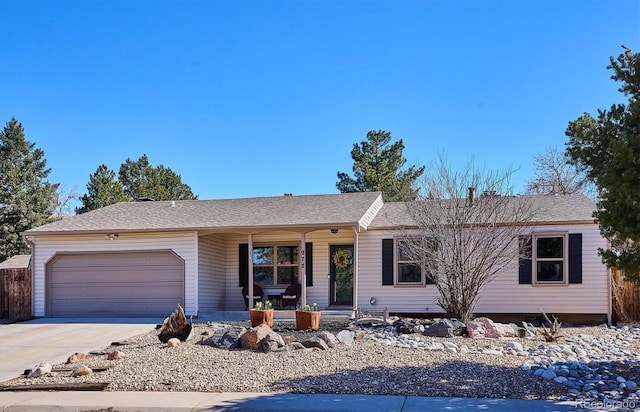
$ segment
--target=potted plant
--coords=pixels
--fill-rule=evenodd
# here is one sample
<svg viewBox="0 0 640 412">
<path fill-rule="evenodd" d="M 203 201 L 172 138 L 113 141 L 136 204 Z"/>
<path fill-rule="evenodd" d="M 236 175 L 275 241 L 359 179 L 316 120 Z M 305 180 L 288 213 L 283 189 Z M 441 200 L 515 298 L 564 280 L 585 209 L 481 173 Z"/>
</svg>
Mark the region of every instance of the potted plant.
<svg viewBox="0 0 640 412">
<path fill-rule="evenodd" d="M 318 330 L 320 321 L 321 312 L 317 310 L 317 303 L 313 303 L 313 305 L 303 305 L 299 307 L 296 311 L 296 329 L 301 330 Z"/>
<path fill-rule="evenodd" d="M 254 327 L 264 323 L 271 327 L 273 326 L 273 322 L 274 312 L 271 302 L 267 300 L 264 304 L 261 302 L 256 302 L 254 309 L 250 309 L 251 326 Z"/>
</svg>

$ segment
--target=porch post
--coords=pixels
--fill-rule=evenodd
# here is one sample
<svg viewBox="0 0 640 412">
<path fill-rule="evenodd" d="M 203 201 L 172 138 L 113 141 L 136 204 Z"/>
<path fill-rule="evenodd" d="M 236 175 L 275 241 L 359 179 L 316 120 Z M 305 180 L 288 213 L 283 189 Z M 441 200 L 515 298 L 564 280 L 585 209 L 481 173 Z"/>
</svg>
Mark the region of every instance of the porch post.
<svg viewBox="0 0 640 412">
<path fill-rule="evenodd" d="M 304 306 L 307 304 L 306 299 L 307 286 L 306 283 L 306 237 L 304 231 L 301 235 L 299 251 L 300 266 L 299 267 L 299 274 L 298 274 L 301 286 L 301 290 L 300 305 Z"/>
<path fill-rule="evenodd" d="M 358 254 L 359 248 L 359 233 L 356 226 L 353 227 L 354 233 L 354 241 L 353 272 L 354 280 L 353 285 L 354 283 L 353 300 L 353 309 L 355 312 L 358 308 L 358 300 L 359 278 L 358 274 L 359 270 L 359 252 Z"/>
<path fill-rule="evenodd" d="M 248 285 L 248 310 L 252 309 L 254 300 L 253 298 L 254 294 L 253 285 L 254 287 L 254 282 L 253 259 L 253 237 L 251 233 L 248 236 L 248 281 L 247 279 Z"/>
</svg>

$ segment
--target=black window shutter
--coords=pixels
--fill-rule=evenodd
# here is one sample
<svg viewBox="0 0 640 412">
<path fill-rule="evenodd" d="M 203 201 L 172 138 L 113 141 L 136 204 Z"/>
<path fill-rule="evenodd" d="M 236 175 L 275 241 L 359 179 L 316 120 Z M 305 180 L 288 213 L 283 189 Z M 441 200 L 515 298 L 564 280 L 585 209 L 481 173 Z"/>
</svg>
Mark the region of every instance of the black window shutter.
<svg viewBox="0 0 640 412">
<path fill-rule="evenodd" d="M 394 249 L 394 239 L 382 239 L 382 285 L 393 285 L 393 277 L 394 269 L 393 265 Z"/>
<path fill-rule="evenodd" d="M 569 245 L 568 249 L 569 269 L 569 284 L 582 284 L 582 236 L 581 232 L 576 234 L 569 234 Z"/>
<path fill-rule="evenodd" d="M 239 244 L 239 286 L 242 287 L 248 286 L 249 259 L 248 244 Z"/>
<path fill-rule="evenodd" d="M 313 248 L 312 243 L 308 242 L 305 247 L 306 269 L 305 267 L 306 273 L 306 286 L 313 286 L 313 258 L 312 260 L 313 252 Z"/>
<path fill-rule="evenodd" d="M 519 259 L 519 284 L 532 284 L 532 257 L 531 255 L 532 251 L 531 236 L 519 236 L 519 247 L 518 251 L 520 256 Z"/>
</svg>

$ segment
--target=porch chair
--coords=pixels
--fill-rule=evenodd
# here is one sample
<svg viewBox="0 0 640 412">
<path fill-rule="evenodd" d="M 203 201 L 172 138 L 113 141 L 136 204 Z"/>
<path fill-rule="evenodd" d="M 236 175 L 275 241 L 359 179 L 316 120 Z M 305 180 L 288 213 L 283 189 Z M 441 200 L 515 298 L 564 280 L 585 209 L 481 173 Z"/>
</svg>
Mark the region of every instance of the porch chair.
<svg viewBox="0 0 640 412">
<path fill-rule="evenodd" d="M 293 307 L 295 309 L 297 305 L 300 298 L 301 292 L 301 284 L 290 284 L 280 296 L 281 300 L 282 308 L 284 309 L 289 306 Z"/>
<path fill-rule="evenodd" d="M 263 290 L 259 285 L 255 284 L 253 286 L 253 291 L 252 308 L 254 307 L 256 302 L 261 302 L 263 297 Z M 249 310 L 249 303 L 248 286 L 244 286 L 242 290 L 242 295 L 244 299 L 245 305 L 245 310 Z"/>
</svg>

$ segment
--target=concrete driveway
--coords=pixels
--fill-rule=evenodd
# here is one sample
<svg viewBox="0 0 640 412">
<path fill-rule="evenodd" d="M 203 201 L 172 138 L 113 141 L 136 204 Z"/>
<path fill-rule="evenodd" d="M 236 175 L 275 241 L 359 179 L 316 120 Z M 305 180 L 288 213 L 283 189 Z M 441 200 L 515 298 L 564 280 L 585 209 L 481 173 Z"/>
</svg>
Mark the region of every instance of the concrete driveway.
<svg viewBox="0 0 640 412">
<path fill-rule="evenodd" d="M 150 331 L 164 319 L 157 318 L 116 319 L 106 318 L 78 319 L 65 319 L 46 318 L 5 325 L 0 324 L 0 382 L 14 378 L 41 362 L 45 361 L 53 365 L 65 362 L 70 355 L 76 352 L 85 352 L 103 349 L 112 342 L 124 339 Z"/>
</svg>

